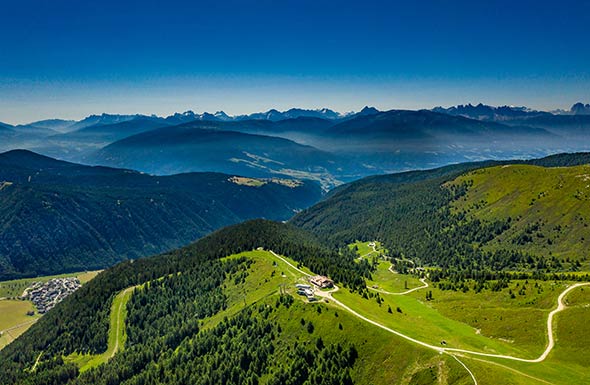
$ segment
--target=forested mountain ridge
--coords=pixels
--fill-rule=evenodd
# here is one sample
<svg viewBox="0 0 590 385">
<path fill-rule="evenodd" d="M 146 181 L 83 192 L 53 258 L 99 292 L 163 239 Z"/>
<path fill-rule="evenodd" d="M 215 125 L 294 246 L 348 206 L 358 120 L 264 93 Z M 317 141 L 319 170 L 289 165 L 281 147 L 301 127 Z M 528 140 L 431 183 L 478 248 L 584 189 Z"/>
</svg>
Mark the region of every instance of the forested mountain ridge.
<svg viewBox="0 0 590 385">
<path fill-rule="evenodd" d="M 0 155 L 0 277 L 4 278 L 103 268 L 125 259 L 150 255 L 187 244 L 218 228 L 248 219 L 260 217 L 283 220 L 318 200 L 323 192 L 315 182 L 247 179 L 218 173 L 194 173 L 157 177 L 128 170 L 84 166 L 56 160 L 25 151 L 13 151 Z"/>
<path fill-rule="evenodd" d="M 379 239 L 391 252 L 394 257 L 404 257 L 425 265 L 447 268 L 472 273 L 476 271 L 497 271 L 512 269 L 560 271 L 577 268 L 566 260 L 576 248 L 567 253 L 558 245 L 560 239 L 553 239 L 556 244 L 549 249 L 521 248 L 511 242 L 501 242 L 501 235 L 509 230 L 516 222 L 516 215 L 496 215 L 497 211 L 490 209 L 485 216 L 466 213 L 453 207 L 466 200 L 471 211 L 483 202 L 472 201 L 472 196 L 479 196 L 477 190 L 470 195 L 471 184 L 468 177 L 464 176 L 467 172 L 492 166 L 527 163 L 545 167 L 569 166 L 589 163 L 589 153 L 563 154 L 531 161 L 511 161 L 463 164 L 432 170 L 371 177 L 341 187 L 323 201 L 295 216 L 290 223 L 315 233 L 319 237 L 336 246 L 341 246 L 358 240 Z M 568 223 L 574 219 L 580 221 L 578 211 L 574 206 L 556 210 L 538 205 L 534 206 L 546 223 L 554 223 L 563 212 Z M 560 192 L 585 190 L 587 184 L 582 178 L 572 177 L 576 185 Z M 576 227 L 582 232 L 589 233 L 582 220 Z M 590 234 L 577 234 L 578 242 L 583 238 L 590 238 Z M 559 259 L 550 249 L 561 250 Z M 493 243 L 498 242 L 494 248 L 479 247 Z M 522 182 L 535 178 L 535 172 Z M 497 180 L 488 182 L 490 186 L 501 182 Z M 503 199 L 514 199 L 513 193 Z M 567 172 L 582 173 L 574 169 Z M 457 183 L 450 183 L 460 177 Z M 509 201 L 504 204 L 510 208 Z"/>
<path fill-rule="evenodd" d="M 369 275 L 369 263 L 354 263 L 354 256 L 345 257 L 325 248 L 311 235 L 290 225 L 261 220 L 255 220 L 221 229 L 189 246 L 161 255 L 121 263 L 105 271 L 61 303 L 34 325 L 22 336 L 0 352 L 0 383 L 65 383 L 78 376 L 78 370 L 74 364 L 63 362 L 62 357 L 74 353 L 96 353 L 106 350 L 110 305 L 115 294 L 125 288 L 151 281 L 135 298 L 137 310 L 130 310 L 128 332 L 130 356 L 116 356 L 113 364 L 105 369 L 118 374 L 118 382 L 149 369 L 149 364 L 165 358 L 187 337 L 197 336 L 200 328 L 199 319 L 213 315 L 228 305 L 221 286 L 227 276 L 240 272 L 247 260 L 237 259 L 221 263 L 221 257 L 261 247 L 292 256 L 294 260 L 325 274 L 330 273 L 337 281 L 353 289 L 364 289 L 364 277 Z M 95 383 L 100 379 L 101 383 L 110 383 L 98 371 L 81 378 L 82 383 Z M 26 370 L 37 360 L 42 362 L 35 373 Z M 246 318 L 238 317 L 240 324 L 255 320 L 246 314 Z M 147 326 L 147 312 L 158 319 Z M 285 297 L 283 304 L 289 307 L 293 300 Z M 178 298 L 189 296 L 191 306 Z M 265 340 L 261 337 L 251 342 L 257 344 Z M 238 273 L 236 283 L 244 277 Z M 259 329 L 255 328 L 250 333 L 256 333 Z M 281 330 L 274 330 L 275 336 Z M 231 333 L 224 341 L 230 339 Z"/>
</svg>

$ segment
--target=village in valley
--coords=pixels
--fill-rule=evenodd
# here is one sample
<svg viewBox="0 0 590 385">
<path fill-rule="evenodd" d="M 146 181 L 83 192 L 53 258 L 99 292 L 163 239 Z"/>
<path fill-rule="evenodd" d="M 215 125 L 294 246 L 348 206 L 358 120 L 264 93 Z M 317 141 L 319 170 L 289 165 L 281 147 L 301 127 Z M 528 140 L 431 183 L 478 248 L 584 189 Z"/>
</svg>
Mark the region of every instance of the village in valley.
<svg viewBox="0 0 590 385">
<path fill-rule="evenodd" d="M 45 282 L 35 282 L 24 291 L 21 298 L 32 301 L 36 308 L 39 314 L 44 314 L 68 296 L 81 287 L 80 280 L 76 277 L 67 277 L 63 278 L 55 278 Z"/>
</svg>

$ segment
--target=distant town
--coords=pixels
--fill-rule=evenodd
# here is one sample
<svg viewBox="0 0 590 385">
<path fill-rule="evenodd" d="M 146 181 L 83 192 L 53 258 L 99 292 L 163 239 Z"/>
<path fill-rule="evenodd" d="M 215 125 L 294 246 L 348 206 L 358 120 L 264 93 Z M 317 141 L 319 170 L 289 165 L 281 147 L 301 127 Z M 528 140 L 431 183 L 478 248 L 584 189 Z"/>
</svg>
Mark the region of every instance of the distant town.
<svg viewBox="0 0 590 385">
<path fill-rule="evenodd" d="M 52 279 L 46 282 L 35 282 L 24 291 L 22 295 L 23 299 L 31 300 L 37 309 L 39 314 L 44 314 L 68 296 L 81 287 L 81 284 L 78 278 L 74 277 L 68 277 L 66 278 L 58 278 Z"/>
</svg>

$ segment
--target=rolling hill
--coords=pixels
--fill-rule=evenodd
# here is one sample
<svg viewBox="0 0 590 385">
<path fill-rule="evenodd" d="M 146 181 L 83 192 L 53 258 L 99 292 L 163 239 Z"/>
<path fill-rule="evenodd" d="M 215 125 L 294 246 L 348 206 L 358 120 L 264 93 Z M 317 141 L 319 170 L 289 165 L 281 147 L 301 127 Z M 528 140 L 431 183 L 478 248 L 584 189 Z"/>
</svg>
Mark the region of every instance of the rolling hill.
<svg viewBox="0 0 590 385">
<path fill-rule="evenodd" d="M 588 357 L 582 354 L 589 337 L 575 324 L 575 317 L 588 317 L 588 295 L 586 289 L 551 280 L 515 280 L 504 290 L 454 291 L 434 287 L 436 282 L 421 278 L 423 286 L 409 292 L 379 292 L 364 286 L 372 264 L 356 254 L 335 252 L 325 248 L 310 234 L 287 224 L 256 220 L 224 228 L 182 249 L 132 262 L 124 262 L 105 271 L 56 306 L 27 331 L 0 352 L 0 382 L 14 384 L 102 384 L 151 385 L 187 383 L 270 384 L 470 384 L 491 385 L 501 383 L 520 385 L 545 382 L 559 384 L 588 382 Z M 297 285 L 308 282 L 310 274 L 336 272 L 338 288 L 315 291 L 315 301 L 297 294 Z M 545 360 L 534 359 L 546 346 L 548 311 L 566 294 L 568 304 L 555 323 L 558 342 Z M 390 271 L 387 275 L 391 280 L 419 280 Z M 535 286 L 511 300 L 511 291 Z M 373 282 L 385 285 L 387 277 L 375 274 Z M 514 341 L 500 337 L 515 334 Z"/>
<path fill-rule="evenodd" d="M 260 180 L 217 173 L 193 173 L 160 177 L 151 176 L 128 170 L 84 166 L 55 160 L 26 151 L 12 151 L 0 155 L 0 275 L 3 279 L 107 267 L 121 260 L 153 254 L 186 244 L 218 228 L 247 219 L 260 217 L 283 220 L 318 200 L 322 194 L 317 183 L 286 180 Z"/>
<path fill-rule="evenodd" d="M 262 177 L 277 176 L 287 176 L 317 180 L 326 186 L 332 186 L 337 182 L 329 171 L 336 168 L 337 157 L 329 153 L 282 138 L 226 130 L 237 123 L 210 122 L 196 122 L 177 126 L 161 128 L 135 135 L 106 146 L 91 157 L 90 161 L 95 164 L 136 169 L 145 172 L 157 174 L 169 174 L 192 171 L 213 171 Z M 239 124 L 243 127 L 246 123 L 251 126 L 267 126 L 272 123 L 261 121 L 253 121 Z"/>
<path fill-rule="evenodd" d="M 332 244 L 341 246 L 359 240 L 378 239 L 395 256 L 407 258 L 421 264 L 448 268 L 473 277 L 474 271 L 500 271 L 505 269 L 562 271 L 578 269 L 576 261 L 587 263 L 588 256 L 585 251 L 590 233 L 586 223 L 588 215 L 585 203 L 588 181 L 583 178 L 589 173 L 586 166 L 575 166 L 590 163 L 587 154 L 565 154 L 526 162 L 491 162 L 463 164 L 427 171 L 420 171 L 366 178 L 335 190 L 328 198 L 294 217 L 292 223 L 314 233 Z M 527 166 L 522 163 L 529 163 L 540 167 Z M 547 168 L 566 165 L 571 167 Z M 503 166 L 489 169 L 484 167 Z M 507 167 L 516 163 L 521 165 Z"/>
</svg>

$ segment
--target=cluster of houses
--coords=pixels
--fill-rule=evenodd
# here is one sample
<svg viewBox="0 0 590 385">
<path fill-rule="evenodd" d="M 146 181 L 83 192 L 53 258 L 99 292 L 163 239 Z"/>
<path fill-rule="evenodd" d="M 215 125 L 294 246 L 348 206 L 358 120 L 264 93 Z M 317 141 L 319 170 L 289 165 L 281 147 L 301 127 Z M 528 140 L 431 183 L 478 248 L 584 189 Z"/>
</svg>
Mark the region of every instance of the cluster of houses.
<svg viewBox="0 0 590 385">
<path fill-rule="evenodd" d="M 23 299 L 27 299 L 31 300 L 37 309 L 39 314 L 44 314 L 69 295 L 82 286 L 77 277 L 69 277 L 67 278 L 58 278 L 52 279 L 46 282 L 36 282 L 23 291 Z"/>
<path fill-rule="evenodd" d="M 295 285 L 298 294 L 302 295 L 307 297 L 308 301 L 312 302 L 317 300 L 314 293 L 314 287 L 309 284 L 302 284 L 300 283 Z M 324 276 L 318 276 L 310 277 L 310 283 L 321 289 L 325 288 L 329 288 L 333 287 L 333 281 L 328 278 Z"/>
</svg>

